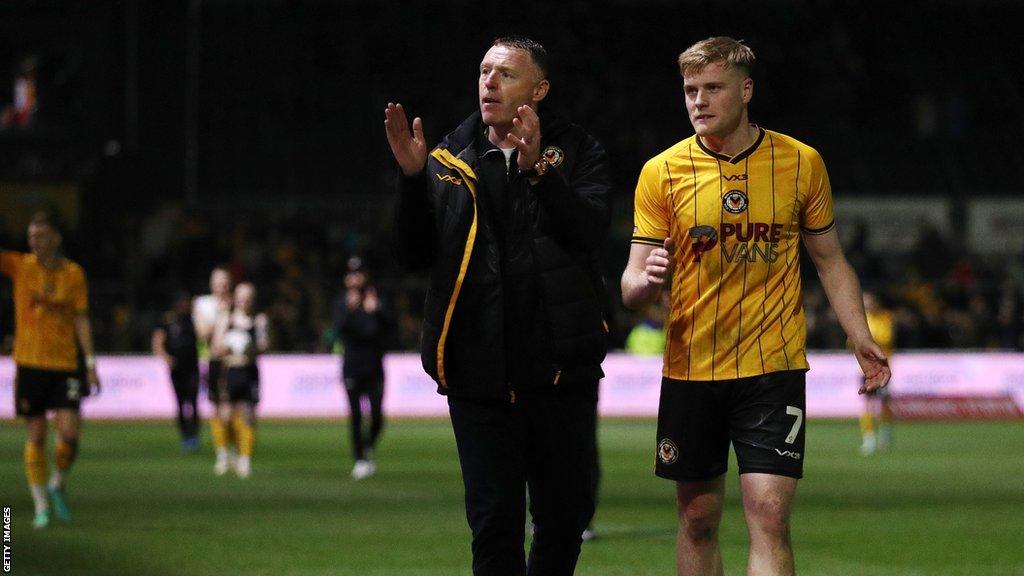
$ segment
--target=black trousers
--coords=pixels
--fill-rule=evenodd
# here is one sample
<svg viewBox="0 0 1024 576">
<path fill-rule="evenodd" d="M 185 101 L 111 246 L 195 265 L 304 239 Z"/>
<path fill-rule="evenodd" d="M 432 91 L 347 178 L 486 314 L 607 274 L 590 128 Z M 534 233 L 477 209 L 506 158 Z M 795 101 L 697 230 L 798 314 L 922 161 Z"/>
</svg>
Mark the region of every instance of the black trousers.
<svg viewBox="0 0 1024 576">
<path fill-rule="evenodd" d="M 448 402 L 464 480 L 467 518 L 472 531 L 473 571 L 474 576 L 567 576 L 573 574 L 581 546 L 581 534 L 593 518 L 596 495 L 596 421 L 597 381 L 586 384 L 519 392 L 514 402 L 449 397 Z M 529 494 L 529 507 L 535 529 L 528 561 L 524 558 L 526 490 Z"/>
<path fill-rule="evenodd" d="M 350 431 L 354 460 L 362 460 L 366 458 L 368 449 L 372 450 L 379 438 L 383 427 L 382 399 L 383 395 L 383 381 L 377 378 L 365 379 L 350 378 L 344 380 L 350 408 Z M 363 410 L 362 401 L 363 397 L 367 399 L 370 419 L 369 430 L 364 433 L 363 426 Z"/>
<path fill-rule="evenodd" d="M 171 378 L 178 407 L 177 424 L 183 440 L 196 437 L 198 433 L 198 421 L 197 400 L 199 388 L 199 371 L 177 371 L 171 370 Z"/>
</svg>

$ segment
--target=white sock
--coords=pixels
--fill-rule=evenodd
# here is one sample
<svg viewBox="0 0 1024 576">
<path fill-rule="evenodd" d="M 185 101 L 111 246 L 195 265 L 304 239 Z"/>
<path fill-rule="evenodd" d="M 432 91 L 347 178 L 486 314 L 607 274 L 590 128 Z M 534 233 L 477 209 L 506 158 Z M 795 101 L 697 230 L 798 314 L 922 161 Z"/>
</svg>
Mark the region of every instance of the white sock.
<svg viewBox="0 0 1024 576">
<path fill-rule="evenodd" d="M 64 477 L 63 472 L 56 468 L 53 468 L 51 471 L 49 481 L 49 488 L 52 490 L 58 490 L 63 487 Z"/>
<path fill-rule="evenodd" d="M 45 486 L 41 484 L 32 484 L 30 487 L 30 491 L 33 499 L 35 512 L 38 513 L 47 511 L 49 506 Z"/>
</svg>

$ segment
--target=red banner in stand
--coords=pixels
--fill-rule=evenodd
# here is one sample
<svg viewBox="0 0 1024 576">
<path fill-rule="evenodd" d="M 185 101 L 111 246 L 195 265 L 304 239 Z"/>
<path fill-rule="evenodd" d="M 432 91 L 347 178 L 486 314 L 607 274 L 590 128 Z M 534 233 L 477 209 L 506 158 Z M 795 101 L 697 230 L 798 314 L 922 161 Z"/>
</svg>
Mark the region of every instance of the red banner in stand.
<svg viewBox="0 0 1024 576">
<path fill-rule="evenodd" d="M 896 395 L 892 397 L 891 406 L 895 418 L 902 420 L 985 420 L 1021 418 L 1024 414 L 1011 395 L 993 396 L 943 396 L 918 394 L 919 395 Z"/>
</svg>

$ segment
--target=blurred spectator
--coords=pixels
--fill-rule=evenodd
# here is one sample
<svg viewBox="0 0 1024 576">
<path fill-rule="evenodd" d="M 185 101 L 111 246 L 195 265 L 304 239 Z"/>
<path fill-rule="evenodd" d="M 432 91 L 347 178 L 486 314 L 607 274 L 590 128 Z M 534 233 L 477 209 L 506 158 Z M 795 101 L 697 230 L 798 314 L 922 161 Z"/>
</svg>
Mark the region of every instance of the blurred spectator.
<svg viewBox="0 0 1024 576">
<path fill-rule="evenodd" d="M 644 308 L 642 320 L 632 328 L 625 341 L 625 349 L 628 353 L 638 355 L 660 355 L 664 353 L 666 337 L 665 332 L 665 322 L 669 307 L 668 302 L 670 295 L 669 291 L 663 291 L 656 302 Z"/>
<path fill-rule="evenodd" d="M 39 60 L 37 56 L 29 56 L 22 61 L 13 83 L 13 103 L 3 109 L 0 113 L 0 129 L 18 128 L 23 129 L 30 128 L 34 123 L 36 114 L 38 110 L 37 85 L 37 71 Z"/>
</svg>

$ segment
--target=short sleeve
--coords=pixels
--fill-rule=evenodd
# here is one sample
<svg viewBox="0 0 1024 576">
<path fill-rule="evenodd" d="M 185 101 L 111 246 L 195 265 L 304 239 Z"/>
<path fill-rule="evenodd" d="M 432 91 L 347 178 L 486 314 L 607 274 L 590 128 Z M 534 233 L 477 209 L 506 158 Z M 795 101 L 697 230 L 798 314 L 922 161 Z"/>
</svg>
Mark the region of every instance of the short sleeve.
<svg viewBox="0 0 1024 576">
<path fill-rule="evenodd" d="M 809 173 L 807 195 L 803 203 L 800 222 L 801 228 L 804 233 L 814 235 L 823 234 L 833 229 L 835 225 L 834 218 L 832 193 L 828 175 L 822 159 L 818 153 L 812 149 L 808 155 Z"/>
<path fill-rule="evenodd" d="M 669 234 L 669 212 L 667 204 L 667 197 L 662 182 L 662 176 L 660 168 L 656 161 L 652 159 L 646 163 L 641 172 L 635 192 L 634 209 L 634 228 L 632 238 L 632 243 L 662 246 L 664 240 Z"/>
<path fill-rule="evenodd" d="M 8 251 L 0 251 L 0 273 L 12 279 L 17 277 L 21 268 L 24 254 L 18 252 Z"/>
</svg>

